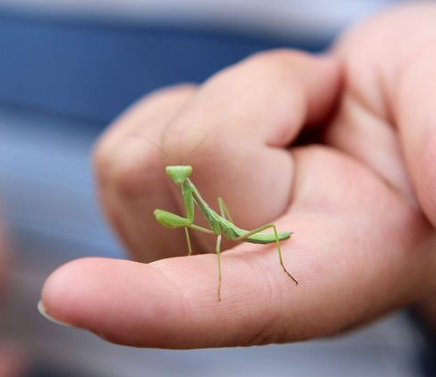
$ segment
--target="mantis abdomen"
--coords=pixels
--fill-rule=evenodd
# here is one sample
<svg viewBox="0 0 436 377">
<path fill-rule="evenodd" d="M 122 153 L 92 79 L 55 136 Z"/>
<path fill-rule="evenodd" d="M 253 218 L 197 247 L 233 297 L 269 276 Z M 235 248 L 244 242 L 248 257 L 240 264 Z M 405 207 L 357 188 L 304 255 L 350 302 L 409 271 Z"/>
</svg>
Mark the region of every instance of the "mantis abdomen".
<svg viewBox="0 0 436 377">
<path fill-rule="evenodd" d="M 247 242 L 257 244 L 268 244 L 273 243 L 277 240 L 274 234 L 257 234 L 255 235 L 254 235 L 244 239 L 244 242 Z M 280 241 L 286 240 L 290 238 L 292 233 L 288 232 L 278 232 L 277 234 Z"/>
</svg>

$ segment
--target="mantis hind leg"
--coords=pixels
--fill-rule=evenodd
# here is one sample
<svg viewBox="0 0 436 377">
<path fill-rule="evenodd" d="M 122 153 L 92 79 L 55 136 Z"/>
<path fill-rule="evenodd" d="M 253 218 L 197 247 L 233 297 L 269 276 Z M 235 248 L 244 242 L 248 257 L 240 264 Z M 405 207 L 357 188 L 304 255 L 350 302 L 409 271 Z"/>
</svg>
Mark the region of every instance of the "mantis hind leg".
<svg viewBox="0 0 436 377">
<path fill-rule="evenodd" d="M 260 227 L 248 232 L 241 236 L 236 239 L 235 241 L 243 241 L 247 238 L 253 235 L 264 231 L 264 230 L 272 228 L 274 232 L 275 238 L 279 259 L 280 264 L 286 274 L 294 281 L 296 285 L 298 285 L 298 281 L 292 276 L 286 268 L 283 262 L 282 254 L 281 250 L 280 243 L 276 227 L 276 225 L 271 223 Z"/>
<path fill-rule="evenodd" d="M 188 255 L 189 257 L 192 253 L 192 249 L 188 227 L 186 227 L 184 228 L 187 242 L 188 246 Z"/>
<path fill-rule="evenodd" d="M 228 209 L 223 199 L 221 197 L 219 198 L 218 199 L 218 203 L 221 217 L 230 221 L 233 223 L 233 221 Z"/>
<path fill-rule="evenodd" d="M 221 246 L 222 235 L 221 234 L 217 236 L 216 249 L 217 256 L 218 270 L 218 301 L 221 301 L 221 283 L 222 279 L 221 270 L 221 262 L 220 258 Z"/>
<path fill-rule="evenodd" d="M 192 253 L 192 249 L 190 237 L 189 228 L 208 234 L 215 234 L 212 230 L 204 228 L 195 224 L 190 224 L 189 226 L 185 226 L 184 228 L 187 242 L 188 246 L 188 255 L 189 257 Z"/>
</svg>

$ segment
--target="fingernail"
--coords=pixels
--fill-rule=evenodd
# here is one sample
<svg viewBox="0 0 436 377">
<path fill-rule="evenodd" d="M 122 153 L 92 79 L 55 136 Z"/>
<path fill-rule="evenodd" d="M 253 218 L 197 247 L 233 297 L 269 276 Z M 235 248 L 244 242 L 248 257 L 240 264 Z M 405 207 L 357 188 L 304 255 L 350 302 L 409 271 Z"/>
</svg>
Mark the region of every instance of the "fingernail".
<svg viewBox="0 0 436 377">
<path fill-rule="evenodd" d="M 48 320 L 58 325 L 70 328 L 77 328 L 76 326 L 69 324 L 60 320 L 56 319 L 47 313 L 46 309 L 42 301 L 40 300 L 38 303 L 37 307 L 40 314 Z"/>
</svg>

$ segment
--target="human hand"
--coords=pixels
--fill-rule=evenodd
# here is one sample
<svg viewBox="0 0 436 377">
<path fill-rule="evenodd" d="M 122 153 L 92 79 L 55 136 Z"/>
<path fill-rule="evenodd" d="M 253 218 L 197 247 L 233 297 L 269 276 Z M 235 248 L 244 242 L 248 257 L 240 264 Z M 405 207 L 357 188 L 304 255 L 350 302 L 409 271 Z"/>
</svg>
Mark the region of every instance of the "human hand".
<svg viewBox="0 0 436 377">
<path fill-rule="evenodd" d="M 385 312 L 423 297 L 434 288 L 435 254 L 429 247 L 435 243 L 434 231 L 418 208 L 363 163 L 331 148 L 316 146 L 289 147 L 303 128 L 308 129 L 320 123 L 332 123 L 331 115 L 340 87 L 340 70 L 337 62 L 288 51 L 276 51 L 257 55 L 218 74 L 201 87 L 181 87 L 162 91 L 140 102 L 117 122 L 100 141 L 96 154 L 96 167 L 102 201 L 107 215 L 124 242 L 136 258 L 151 264 L 93 258 L 73 261 L 54 272 L 44 286 L 42 299 L 48 313 L 59 320 L 87 329 L 112 342 L 140 346 L 178 348 L 248 345 L 301 340 L 331 334 L 367 321 Z M 297 288 L 280 268 L 274 245 L 239 244 L 222 255 L 223 284 L 221 303 L 216 298 L 217 280 L 216 255 L 210 254 L 165 259 L 161 258 L 185 255 L 187 251 L 183 231 L 169 230 L 156 223 L 152 213 L 156 207 L 181 214 L 180 194 L 165 175 L 161 153 L 138 135 L 162 143 L 162 148 L 177 162 L 184 161 L 204 133 L 206 139 L 189 159 L 195 170 L 192 179 L 212 207 L 219 195 L 225 199 L 237 225 L 248 230 L 274 220 L 279 230 L 290 230 L 295 233 L 291 240 L 282 242 L 285 265 L 300 282 Z M 192 233 L 197 250 L 214 250 L 214 237 Z"/>
<path fill-rule="evenodd" d="M 436 39 L 436 4 L 429 2 L 401 6 L 376 17 L 350 30 L 339 40 L 333 52 L 343 64 L 345 76 L 343 91 L 338 114 L 327 133 L 326 140 L 330 145 L 349 154 L 373 169 L 391 188 L 417 208 L 425 213 L 428 221 L 436 228 L 436 55 L 435 47 Z M 434 291 L 419 305 L 419 309 L 436 329 L 436 292 Z M 426 252 L 435 253 L 434 247 Z"/>
</svg>

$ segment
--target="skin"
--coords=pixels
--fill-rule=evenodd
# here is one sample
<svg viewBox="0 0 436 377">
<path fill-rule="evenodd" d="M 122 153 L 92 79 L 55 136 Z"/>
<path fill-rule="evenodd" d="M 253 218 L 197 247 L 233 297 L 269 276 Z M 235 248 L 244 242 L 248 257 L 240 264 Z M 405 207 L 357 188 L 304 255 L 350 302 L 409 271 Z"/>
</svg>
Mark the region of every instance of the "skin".
<svg viewBox="0 0 436 377">
<path fill-rule="evenodd" d="M 343 66 L 346 83 L 339 107 L 338 115 L 327 133 L 326 142 L 334 147 L 351 155 L 371 168 L 395 190 L 408 200 L 410 204 L 423 212 L 433 229 L 436 229 L 436 123 L 435 119 L 436 99 L 436 76 L 434 72 L 436 61 L 436 52 L 433 47 L 436 40 L 436 28 L 434 21 L 436 14 L 436 4 L 432 2 L 422 2 L 416 4 L 403 6 L 380 15 L 356 27 L 341 38 L 335 47 L 334 54 L 340 59 Z M 436 293 L 434 289 L 427 298 L 416 306 L 431 327 L 436 330 Z M 417 33 L 408 33 L 411 27 L 416 29 Z M 429 253 L 436 251 L 434 247 L 429 249 Z"/>
<path fill-rule="evenodd" d="M 424 299 L 429 303 L 436 288 L 436 128 L 434 123 L 436 54 L 427 46 L 436 39 L 435 4 L 417 4 L 387 12 L 344 34 L 328 58 L 315 57 L 294 51 L 281 50 L 257 54 L 217 74 L 201 86 L 180 86 L 157 92 L 137 103 L 112 125 L 96 146 L 95 167 L 103 209 L 123 242 L 137 260 L 150 263 L 91 258 L 77 260 L 61 267 L 48 278 L 41 296 L 48 313 L 59 320 L 90 330 L 110 342 L 147 347 L 188 348 L 249 345 L 288 342 L 334 334 L 372 320 L 387 312 Z M 277 263 L 273 245 L 232 245 L 223 255 L 223 301 L 216 301 L 216 257 L 212 254 L 173 258 L 185 254 L 184 233 L 164 229 L 154 219 L 153 210 L 159 207 L 181 215 L 183 206 L 180 195 L 166 178 L 162 153 L 143 138 L 150 139 L 161 145 L 170 158 L 182 164 L 204 135 L 208 135 L 188 161 L 194 168 L 193 179 L 207 202 L 212 203 L 221 195 L 226 201 L 236 225 L 248 230 L 273 220 L 279 229 L 291 229 L 295 236 L 281 245 L 285 264 L 294 267 L 300 286 L 290 285 Z M 301 132 L 311 134 L 322 126 L 325 144 L 294 145 Z M 214 250 L 214 240 L 205 235 L 193 234 L 194 250 Z"/>
</svg>

